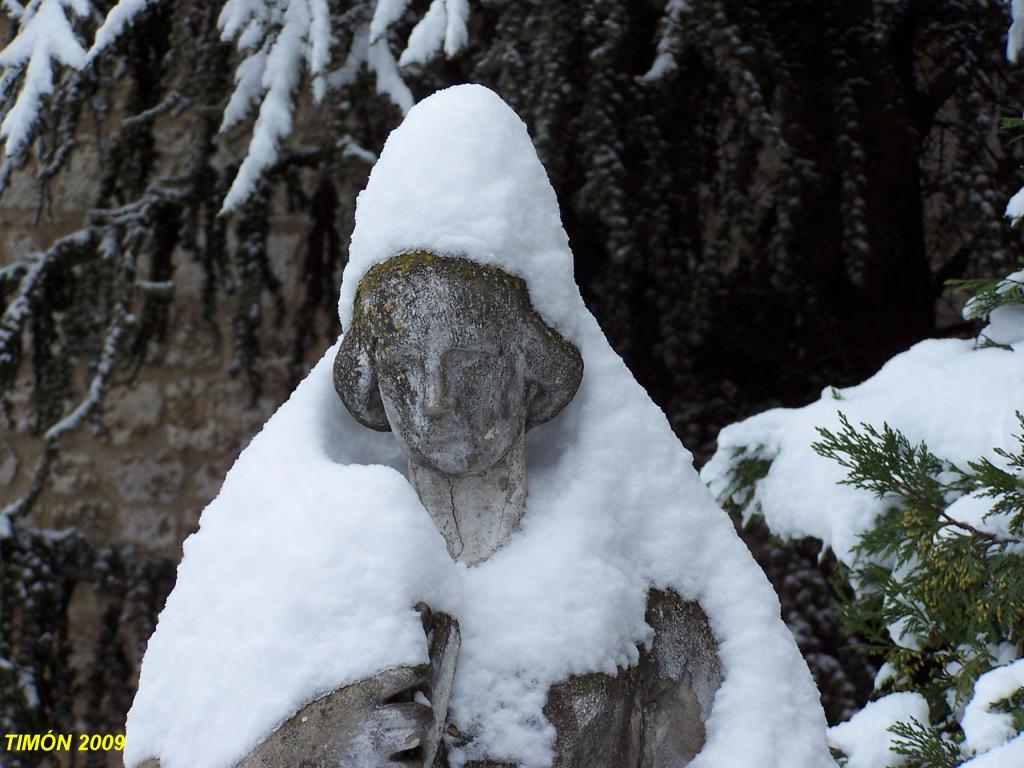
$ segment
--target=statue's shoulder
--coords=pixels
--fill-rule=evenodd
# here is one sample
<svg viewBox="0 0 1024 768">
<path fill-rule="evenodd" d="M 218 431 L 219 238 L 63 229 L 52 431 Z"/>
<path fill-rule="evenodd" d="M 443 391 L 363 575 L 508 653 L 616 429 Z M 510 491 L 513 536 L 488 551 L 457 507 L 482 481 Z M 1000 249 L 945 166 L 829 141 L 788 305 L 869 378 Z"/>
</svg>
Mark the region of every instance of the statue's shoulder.
<svg viewBox="0 0 1024 768">
<path fill-rule="evenodd" d="M 705 716 L 710 713 L 710 703 L 721 681 L 721 670 L 718 653 L 718 645 L 707 614 L 696 601 L 685 600 L 672 589 L 651 589 L 648 594 L 646 620 L 655 632 L 651 648 L 642 655 L 641 663 L 645 675 L 676 680 L 681 680 L 688 674 L 695 683 L 702 683 L 710 690 L 701 691 L 707 705 Z"/>
<path fill-rule="evenodd" d="M 557 731 L 555 768 L 587 768 L 637 765 L 648 768 L 685 766 L 704 744 L 706 721 L 722 678 L 717 643 L 707 615 L 697 602 L 684 600 L 677 592 L 667 589 L 649 590 L 645 619 L 655 632 L 650 646 L 640 650 L 639 663 L 614 675 L 595 673 L 573 676 L 551 687 L 544 712 Z"/>
<path fill-rule="evenodd" d="M 655 632 L 649 648 L 642 650 L 638 673 L 637 702 L 643 724 L 643 755 L 640 764 L 645 768 L 686 765 L 702 748 L 705 740 L 705 724 L 710 716 L 715 694 L 721 684 L 722 676 L 717 642 L 707 614 L 696 601 L 687 601 L 671 589 L 651 589 L 648 594 L 646 620 Z"/>
</svg>

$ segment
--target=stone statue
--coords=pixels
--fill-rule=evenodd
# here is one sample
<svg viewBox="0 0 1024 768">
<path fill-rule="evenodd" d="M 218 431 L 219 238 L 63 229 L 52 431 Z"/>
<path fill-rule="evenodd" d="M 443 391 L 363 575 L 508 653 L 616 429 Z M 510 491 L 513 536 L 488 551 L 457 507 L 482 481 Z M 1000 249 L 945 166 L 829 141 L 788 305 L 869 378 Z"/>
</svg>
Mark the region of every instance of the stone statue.
<svg viewBox="0 0 1024 768">
<path fill-rule="evenodd" d="M 832 768 L 817 689 L 779 610 L 777 595 L 699 478 L 668 422 L 611 347 L 580 295 L 556 197 L 523 122 L 496 94 L 479 85 L 442 90 L 416 104 L 387 140 L 358 201 L 348 260 L 338 296 L 344 337 L 319 361 L 241 455 L 185 545 L 177 580 L 145 653 L 136 696 L 126 722 L 125 763 L 128 768 L 221 768 L 418 766 L 422 768 L 674 768 L 741 764 L 757 768 Z"/>
<path fill-rule="evenodd" d="M 409 460 L 409 478 L 446 542 L 451 557 L 471 565 L 487 559 L 511 538 L 526 510 L 527 488 L 524 447 L 525 431 L 554 417 L 574 397 L 584 366 L 578 351 L 548 326 L 531 307 L 524 282 L 500 270 L 470 261 L 417 252 L 397 256 L 371 269 L 359 285 L 353 324 L 338 352 L 334 372 L 336 390 L 354 417 L 368 428 L 393 431 Z M 715 641 L 702 610 L 669 591 L 651 590 L 646 619 L 655 631 L 652 647 L 641 652 L 640 663 L 613 676 L 598 673 L 571 677 L 550 689 L 545 713 L 557 729 L 555 766 L 567 768 L 681 768 L 701 749 L 704 727 L 720 677 Z M 462 736 L 442 719 L 458 650 L 457 620 L 423 609 L 424 627 L 431 639 L 431 668 L 393 668 L 360 683 L 342 688 L 299 711 L 240 765 L 246 768 L 261 766 L 446 766 L 441 732 L 455 742 Z M 505 768 L 502 763 L 476 762 L 474 768 Z M 428 691 L 429 701 L 415 691 Z"/>
</svg>

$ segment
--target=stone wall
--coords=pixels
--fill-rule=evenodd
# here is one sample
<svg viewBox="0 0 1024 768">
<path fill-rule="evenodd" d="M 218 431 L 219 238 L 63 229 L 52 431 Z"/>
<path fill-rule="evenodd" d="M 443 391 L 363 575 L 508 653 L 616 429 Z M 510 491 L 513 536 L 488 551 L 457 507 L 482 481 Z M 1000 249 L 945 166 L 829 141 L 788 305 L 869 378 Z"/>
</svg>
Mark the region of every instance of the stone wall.
<svg viewBox="0 0 1024 768">
<path fill-rule="evenodd" d="M 289 393 L 294 326 L 291 317 L 278 324 L 267 297 L 257 366 L 262 385 L 260 397 L 254 402 L 245 372 L 230 372 L 233 355 L 231 336 L 232 297 L 219 297 L 217 315 L 212 322 L 203 316 L 202 293 L 204 276 L 201 267 L 185 254 L 175 255 L 174 292 L 166 343 L 150 349 L 148 361 L 132 380 L 115 378 L 106 396 L 98 432 L 86 425 L 62 439 L 47 484 L 26 521 L 33 528 L 80 530 L 98 549 L 111 542 L 135 546 L 143 555 L 179 562 L 183 540 L 196 529 L 201 511 L 216 494 L 228 469 L 246 444 Z M 102 707 L 123 715 L 137 683 L 138 666 L 148 638 L 124 620 L 117 629 L 115 652 L 125 657 L 132 678 L 110 682 L 101 644 L 109 641 L 109 610 L 115 599 L 84 580 L 71 591 L 66 618 L 70 646 L 69 663 L 76 695 L 74 716 L 85 723 L 96 704 L 96 675 L 106 676 Z M 18 173 L 11 188 L 0 199 L 0 267 L 13 263 L 35 248 L 40 250 L 83 225 L 90 201 L 94 200 L 95 156 L 84 146 L 53 190 L 51 203 L 40 211 L 35 179 L 30 169 Z M 28 490 L 43 445 L 40 436 L 33 434 L 32 374 L 25 359 L 9 395 L 14 419 L 13 430 L 0 420 L 0 506 Z M 276 201 L 270 223 L 269 256 L 288 308 L 298 303 L 307 224 L 305 216 L 285 212 L 283 201 Z M 304 364 L 307 370 L 331 341 L 323 331 L 313 339 Z M 99 755 L 84 763 L 73 754 L 64 765 L 95 765 Z M 156 586 L 155 614 L 169 583 Z M 120 754 L 110 752 L 106 764 L 120 765 Z M 77 381 L 84 382 L 85 371 L 76 371 Z M 336 285 L 325 290 L 336 296 Z"/>
<path fill-rule="evenodd" d="M 287 395 L 291 329 L 267 321 L 261 341 L 263 352 L 259 365 L 263 387 L 258 402 L 251 402 L 247 377 L 227 371 L 232 358 L 228 309 L 225 305 L 213 325 L 202 316 L 200 267 L 180 257 L 174 277 L 175 293 L 167 341 L 131 381 L 115 381 L 106 398 L 100 434 L 93 434 L 87 426 L 63 440 L 47 486 L 30 518 L 37 526 L 59 528 L 75 526 L 97 539 L 119 539 L 179 557 L 181 541 L 195 526 L 201 509 L 216 494 L 224 475 L 244 445 Z M 92 196 L 71 197 L 37 221 L 28 173 L 4 198 L 0 217 L 0 266 L 11 263 L 30 248 L 45 248 L 51 241 L 80 225 L 85 211 L 73 204 Z M 0 491 L 5 498 L 13 498 L 26 489 L 41 446 L 39 438 L 31 434 L 31 379 L 25 362 L 10 395 L 17 424 L 0 446 Z M 285 285 L 285 297 L 295 293 L 293 260 L 302 256 L 304 220 L 283 214 L 272 219 L 271 261 Z M 322 339 L 310 356 L 313 360 L 327 344 Z"/>
</svg>

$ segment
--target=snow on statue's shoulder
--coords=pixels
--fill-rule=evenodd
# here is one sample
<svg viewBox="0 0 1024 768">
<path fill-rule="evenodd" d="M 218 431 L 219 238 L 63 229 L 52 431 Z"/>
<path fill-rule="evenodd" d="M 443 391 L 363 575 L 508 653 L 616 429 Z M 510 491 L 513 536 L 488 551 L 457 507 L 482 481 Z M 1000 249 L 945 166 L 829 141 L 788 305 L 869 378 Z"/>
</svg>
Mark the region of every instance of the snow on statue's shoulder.
<svg viewBox="0 0 1024 768">
<path fill-rule="evenodd" d="M 358 200 L 355 225 L 341 291 L 339 310 L 343 326 L 348 328 L 358 281 L 372 265 L 403 252 L 422 249 L 441 255 L 470 256 L 475 261 L 500 267 L 526 280 L 534 308 L 562 335 L 573 340 L 577 290 L 573 277 L 572 255 L 560 218 L 556 196 L 522 120 L 499 96 L 483 86 L 463 85 L 437 92 L 411 109 L 402 124 L 391 133 Z"/>
<path fill-rule="evenodd" d="M 393 664 L 424 662 L 426 655 L 420 620 L 408 601 L 411 595 L 442 604 L 448 554 L 435 528 L 422 517 L 419 501 L 398 470 L 400 455 L 383 435 L 360 428 L 339 403 L 332 387 L 330 354 L 319 363 L 237 459 L 216 499 L 202 513 L 199 530 L 185 541 L 177 578 L 143 658 L 138 691 L 126 722 L 125 766 L 158 756 L 162 768 L 232 767 L 294 711 L 318 696 Z"/>
</svg>

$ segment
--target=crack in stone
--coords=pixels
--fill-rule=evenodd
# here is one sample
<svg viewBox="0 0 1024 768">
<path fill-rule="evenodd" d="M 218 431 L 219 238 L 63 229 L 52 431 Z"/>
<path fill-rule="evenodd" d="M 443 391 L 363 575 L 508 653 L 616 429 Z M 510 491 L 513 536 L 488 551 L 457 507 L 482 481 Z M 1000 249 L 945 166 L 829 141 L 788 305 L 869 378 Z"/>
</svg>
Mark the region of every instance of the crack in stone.
<svg viewBox="0 0 1024 768">
<path fill-rule="evenodd" d="M 459 545 L 457 554 L 455 553 L 456 557 L 460 556 L 465 547 L 460 530 L 454 491 L 454 484 L 450 478 L 445 478 L 449 489 L 449 494 L 451 506 L 452 519 Z"/>
</svg>

